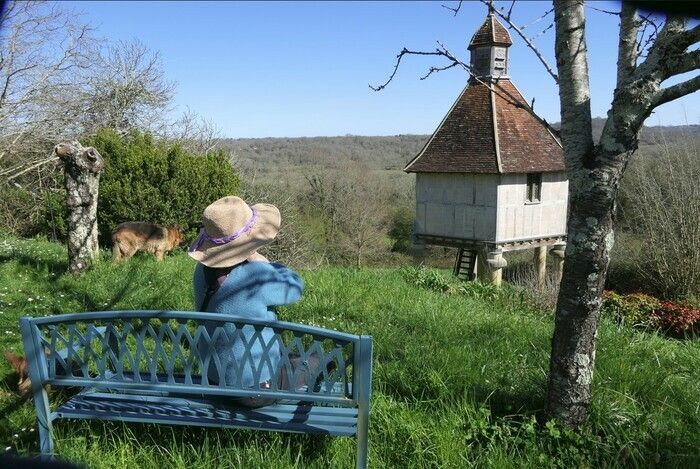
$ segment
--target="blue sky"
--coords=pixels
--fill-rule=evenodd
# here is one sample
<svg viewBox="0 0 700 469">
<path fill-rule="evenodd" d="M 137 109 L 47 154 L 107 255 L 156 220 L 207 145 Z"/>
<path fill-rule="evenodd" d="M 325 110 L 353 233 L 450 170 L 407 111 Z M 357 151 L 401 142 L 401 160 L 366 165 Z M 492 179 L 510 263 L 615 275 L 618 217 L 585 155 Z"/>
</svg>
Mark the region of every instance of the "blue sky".
<svg viewBox="0 0 700 469">
<path fill-rule="evenodd" d="M 435 58 L 407 57 L 393 82 L 383 92 L 373 92 L 367 85 L 383 83 L 392 70 L 397 52 L 404 46 L 416 50 L 432 50 L 438 40 L 468 63 L 467 43 L 485 17 L 486 8 L 479 2 L 465 2 L 457 18 L 440 4 L 454 5 L 458 2 L 428 2 L 75 2 L 70 6 L 84 13 L 99 35 L 111 40 L 137 39 L 161 54 L 167 78 L 178 83 L 174 102 L 181 111 L 187 107 L 214 121 L 228 137 L 288 137 L 355 134 L 362 135 L 428 134 L 433 131 L 467 82 L 466 72 L 454 69 L 419 80 L 429 66 L 436 63 Z M 617 17 L 587 9 L 593 116 L 605 116 L 614 88 L 617 39 Z M 511 77 L 528 101 L 535 97 L 535 111 L 551 122 L 559 121 L 558 89 L 536 58 L 516 36 L 511 51 Z M 648 125 L 673 125 L 700 122 L 700 92 L 660 108 L 647 120 Z M 521 24 L 531 23 L 552 7 L 550 2 L 521 2 L 515 6 L 514 18 Z M 554 67 L 553 48 L 554 34 L 552 29 L 535 40 Z M 551 15 L 527 29 L 532 36 L 551 23 Z M 595 8 L 620 9 L 616 2 L 594 2 Z M 511 2 L 496 2 L 497 8 Z"/>
</svg>

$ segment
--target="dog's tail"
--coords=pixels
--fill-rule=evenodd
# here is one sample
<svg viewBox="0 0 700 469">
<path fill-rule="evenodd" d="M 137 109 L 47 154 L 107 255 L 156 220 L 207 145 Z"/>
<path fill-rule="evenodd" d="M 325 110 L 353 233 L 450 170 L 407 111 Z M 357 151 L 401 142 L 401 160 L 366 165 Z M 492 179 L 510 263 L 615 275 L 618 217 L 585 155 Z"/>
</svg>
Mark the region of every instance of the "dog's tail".
<svg viewBox="0 0 700 469">
<path fill-rule="evenodd" d="M 26 368 L 26 359 L 11 352 L 7 351 L 4 355 L 6 359 L 10 364 L 16 372 L 20 372 Z"/>
</svg>

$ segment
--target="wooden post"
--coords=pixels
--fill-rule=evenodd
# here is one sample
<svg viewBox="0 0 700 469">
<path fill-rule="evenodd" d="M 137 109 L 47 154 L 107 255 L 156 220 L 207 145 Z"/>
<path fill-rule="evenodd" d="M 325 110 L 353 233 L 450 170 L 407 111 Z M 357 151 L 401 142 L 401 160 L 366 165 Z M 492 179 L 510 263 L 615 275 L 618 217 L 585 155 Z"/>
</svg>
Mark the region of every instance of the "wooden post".
<svg viewBox="0 0 700 469">
<path fill-rule="evenodd" d="M 558 285 L 561 281 L 563 270 L 563 265 L 564 261 L 566 244 L 562 243 L 554 246 L 551 251 L 554 260 L 555 270 L 555 284 Z"/>
<path fill-rule="evenodd" d="M 534 260 L 535 270 L 537 277 L 537 287 L 540 289 L 544 288 L 546 280 L 546 270 L 547 246 L 540 246 L 535 248 L 534 253 Z"/>
<path fill-rule="evenodd" d="M 486 257 L 485 250 L 482 249 L 477 251 L 476 273 L 476 277 L 479 282 L 488 283 L 490 280 L 489 267 L 486 261 Z"/>
</svg>

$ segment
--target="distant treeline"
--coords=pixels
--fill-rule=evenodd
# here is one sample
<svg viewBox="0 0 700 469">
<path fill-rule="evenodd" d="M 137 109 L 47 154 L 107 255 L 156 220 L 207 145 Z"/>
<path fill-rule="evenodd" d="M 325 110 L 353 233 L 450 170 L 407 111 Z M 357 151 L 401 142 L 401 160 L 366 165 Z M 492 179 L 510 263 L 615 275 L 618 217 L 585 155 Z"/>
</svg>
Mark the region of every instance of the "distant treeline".
<svg viewBox="0 0 700 469">
<path fill-rule="evenodd" d="M 361 136 L 348 135 L 332 137 L 268 138 L 224 139 L 220 145 L 231 154 L 236 167 L 245 171 L 253 168 L 267 172 L 274 169 L 279 170 L 284 168 L 317 166 L 331 168 L 338 168 L 350 161 L 360 163 L 373 170 L 401 170 L 420 150 L 431 135 Z M 700 135 L 700 125 L 644 127 L 640 134 L 640 145 L 654 145 L 679 135 Z M 605 122 L 604 118 L 594 118 L 593 123 L 593 134 L 596 139 L 600 136 Z M 556 123 L 553 127 L 558 128 L 560 124 Z"/>
<path fill-rule="evenodd" d="M 700 125 L 683 125 L 679 126 L 646 126 L 642 128 L 639 135 L 640 145 L 655 145 L 679 135 L 696 135 L 700 134 Z M 592 120 L 592 128 L 594 139 L 598 140 L 603 130 L 606 120 L 607 119 L 599 117 Z M 560 123 L 556 123 L 552 125 L 555 129 L 560 129 Z"/>
<path fill-rule="evenodd" d="M 318 166 L 336 168 L 351 162 L 362 163 L 370 169 L 381 170 L 401 170 L 410 159 L 414 157 L 428 139 L 430 135 L 399 135 L 378 137 L 356 136 L 283 138 L 224 139 L 220 145 L 231 154 L 235 165 L 242 169 L 280 167 Z"/>
</svg>

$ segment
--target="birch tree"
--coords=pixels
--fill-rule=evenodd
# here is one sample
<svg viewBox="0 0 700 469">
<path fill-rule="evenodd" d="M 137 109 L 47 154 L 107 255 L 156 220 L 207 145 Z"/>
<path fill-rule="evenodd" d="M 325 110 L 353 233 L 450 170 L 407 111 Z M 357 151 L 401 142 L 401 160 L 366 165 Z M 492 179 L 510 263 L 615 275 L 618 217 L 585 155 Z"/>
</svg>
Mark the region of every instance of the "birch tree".
<svg viewBox="0 0 700 469">
<path fill-rule="evenodd" d="M 661 87 L 664 81 L 675 76 L 700 69 L 700 50 L 687 50 L 700 41 L 700 25 L 688 29 L 688 19 L 669 14 L 642 58 L 639 38 L 641 19 L 634 4 L 623 3 L 620 18 L 617 71 L 617 84 L 602 135 L 597 143 L 593 140 L 587 53 L 585 34 L 585 13 L 583 0 L 558 0 L 554 2 L 555 26 L 555 51 L 559 76 L 559 90 L 561 109 L 561 133 L 570 185 L 570 204 L 566 256 L 555 320 L 546 408 L 547 414 L 571 427 L 581 426 L 587 421 L 591 397 L 591 386 L 595 361 L 596 337 L 602 292 L 614 241 L 613 220 L 620 182 L 628 162 L 638 145 L 638 133 L 646 119 L 656 107 L 691 93 L 700 89 L 700 75 L 668 87 Z"/>
<path fill-rule="evenodd" d="M 688 18 L 668 13 L 662 26 L 654 24 L 648 15 L 642 17 L 634 4 L 624 2 L 620 12 L 607 12 L 620 16 L 616 87 L 601 137 L 597 142 L 593 139 L 588 60 L 585 33 L 585 5 L 583 0 L 555 0 L 553 9 L 542 16 L 554 12 L 556 72 L 551 68 L 533 42 L 511 18 L 515 1 L 506 12 L 494 10 L 525 42 L 559 86 L 561 113 L 561 135 L 569 181 L 569 210 L 566 255 L 556 310 L 546 405 L 547 415 L 574 429 L 587 423 L 590 406 L 598 324 L 602 293 L 614 241 L 613 222 L 616 200 L 621 180 L 628 162 L 638 146 L 638 134 L 645 120 L 656 107 L 700 90 L 700 74 L 671 86 L 661 86 L 665 81 L 682 74 L 700 70 L 700 50 L 688 50 L 700 42 L 700 26 L 688 27 Z M 404 48 L 398 55 L 394 70 L 387 82 L 373 89 L 380 90 L 393 79 L 402 59 L 407 55 L 435 56 L 447 60 L 447 65 L 430 67 L 423 79 L 434 73 L 457 67 L 471 73 L 469 66 L 439 42 L 435 51 L 414 51 Z M 446 7 L 457 15 L 462 7 L 462 1 L 454 8 Z"/>
</svg>

